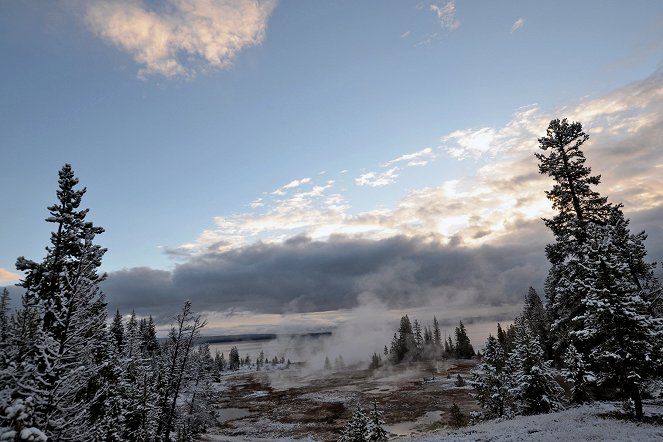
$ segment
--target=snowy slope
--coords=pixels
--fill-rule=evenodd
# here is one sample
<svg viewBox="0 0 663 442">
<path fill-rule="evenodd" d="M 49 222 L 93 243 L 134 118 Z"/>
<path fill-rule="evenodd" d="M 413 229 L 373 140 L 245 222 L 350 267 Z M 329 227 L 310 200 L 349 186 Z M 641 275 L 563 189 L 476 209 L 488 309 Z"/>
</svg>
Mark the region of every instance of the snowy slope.
<svg viewBox="0 0 663 442">
<path fill-rule="evenodd" d="M 428 442 L 444 440 L 465 442 L 470 441 L 510 442 L 517 441 L 549 441 L 553 442 L 586 441 L 663 441 L 663 426 L 652 425 L 643 423 L 639 424 L 634 422 L 600 417 L 599 414 L 617 410 L 618 406 L 614 404 L 601 403 L 574 408 L 556 413 L 532 416 L 525 416 L 510 420 L 498 422 L 487 422 L 466 428 L 462 431 L 450 432 L 441 432 L 410 440 L 416 440 L 420 442 Z M 663 406 L 650 406 L 645 408 L 646 415 L 663 415 Z"/>
</svg>

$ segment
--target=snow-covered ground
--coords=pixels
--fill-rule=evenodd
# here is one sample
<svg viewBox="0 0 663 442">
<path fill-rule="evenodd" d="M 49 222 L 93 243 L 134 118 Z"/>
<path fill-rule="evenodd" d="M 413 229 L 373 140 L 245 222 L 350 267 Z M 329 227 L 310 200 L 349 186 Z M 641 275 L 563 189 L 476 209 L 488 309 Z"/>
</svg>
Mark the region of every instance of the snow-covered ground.
<svg viewBox="0 0 663 442">
<path fill-rule="evenodd" d="M 560 442 L 577 441 L 663 441 L 663 426 L 635 422 L 602 417 L 599 415 L 619 410 L 619 404 L 597 403 L 555 413 L 532 416 L 525 416 L 499 422 L 486 422 L 454 432 L 445 431 L 409 439 L 421 442 L 430 442 L 444 440 L 464 442 L 475 441 L 505 442 L 526 441 Z M 663 406 L 645 406 L 646 415 L 663 415 Z"/>
</svg>

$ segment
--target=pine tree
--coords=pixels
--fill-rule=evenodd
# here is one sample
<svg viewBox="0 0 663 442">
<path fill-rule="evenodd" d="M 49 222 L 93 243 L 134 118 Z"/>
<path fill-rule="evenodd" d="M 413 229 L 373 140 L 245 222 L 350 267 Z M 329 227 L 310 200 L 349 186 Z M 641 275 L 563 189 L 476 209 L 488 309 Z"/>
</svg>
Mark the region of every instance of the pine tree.
<svg viewBox="0 0 663 442">
<path fill-rule="evenodd" d="M 324 369 L 327 370 L 331 370 L 332 368 L 332 366 L 328 356 L 325 356 L 324 365 Z"/>
<path fill-rule="evenodd" d="M 423 346 L 424 342 L 423 340 L 421 327 L 418 321 L 415 319 L 413 326 L 413 330 L 415 343 L 417 352 L 417 356 L 419 356 L 423 350 Z"/>
<path fill-rule="evenodd" d="M 373 442 L 382 442 L 388 440 L 388 433 L 384 427 L 384 421 L 382 417 L 383 412 L 378 410 L 376 401 L 373 401 L 371 410 L 368 417 L 368 424 L 369 432 L 368 441 Z"/>
<path fill-rule="evenodd" d="M 450 414 L 449 423 L 452 427 L 457 428 L 463 427 L 467 425 L 467 418 L 462 412 L 459 406 L 454 402 L 450 408 Z"/>
<path fill-rule="evenodd" d="M 550 325 L 542 302 L 538 294 L 534 288 L 529 287 L 525 300 L 523 312 L 523 317 L 528 323 L 531 329 L 536 335 L 541 343 L 544 347 L 544 353 L 546 356 L 550 354 L 550 350 L 545 347 L 549 340 L 549 333 Z"/>
<path fill-rule="evenodd" d="M 118 309 L 116 310 L 116 314 L 111 325 L 110 332 L 114 344 L 118 353 L 122 353 L 124 342 L 124 327 L 121 316 Z"/>
<path fill-rule="evenodd" d="M 0 296 L 0 353 L 2 350 L 9 339 L 10 329 L 11 316 L 9 310 L 9 306 L 10 298 L 9 291 L 4 287 Z"/>
<path fill-rule="evenodd" d="M 589 369 L 581 353 L 571 344 L 567 349 L 564 358 L 564 364 L 566 368 L 563 371 L 564 376 L 571 385 L 571 397 L 570 399 L 572 403 L 581 404 L 592 401 L 588 391 L 588 386 L 592 384 L 596 380 L 594 375 Z"/>
<path fill-rule="evenodd" d="M 443 348 L 442 347 L 442 340 L 440 328 L 439 323 L 435 316 L 434 315 L 433 324 L 433 342 L 435 346 L 439 349 Z"/>
<path fill-rule="evenodd" d="M 178 399 L 182 391 L 182 385 L 194 340 L 199 334 L 200 330 L 207 324 L 201 317 L 193 314 L 190 301 L 185 301 L 182 311 L 176 318 L 176 326 L 172 327 L 169 337 L 169 346 L 166 355 L 167 370 L 164 377 L 165 381 L 165 387 L 159 399 L 160 413 L 156 435 L 158 439 L 165 442 L 169 440 L 170 434 L 176 423 L 176 407 Z"/>
<path fill-rule="evenodd" d="M 91 407 L 103 393 L 103 385 L 97 382 L 102 362 L 98 358 L 107 339 L 105 325 L 106 312 L 104 299 L 98 285 L 106 276 L 97 272 L 105 250 L 92 241 L 104 230 L 85 220 L 88 209 L 78 210 L 86 189 L 76 190 L 78 181 L 68 163 L 59 173 L 58 203 L 48 207 L 51 216 L 46 221 L 56 224 L 56 229 L 51 235 L 51 244 L 43 261 L 39 263 L 20 257 L 15 265 L 26 274 L 20 284 L 25 290 L 23 305 L 39 316 L 39 326 L 33 343 L 34 349 L 29 360 L 24 360 L 19 371 L 28 370 L 21 375 L 29 386 L 21 392 L 13 392 L 24 399 L 34 398 L 34 422 L 54 441 L 90 439 L 94 431 L 94 416 L 99 414 Z"/>
<path fill-rule="evenodd" d="M 661 360 L 658 341 L 651 338 L 661 333 L 661 318 L 652 315 L 654 294 L 662 289 L 653 275 L 654 265 L 646 262 L 645 233 L 631 234 L 628 227 L 629 221 L 623 216 L 621 204 L 613 205 L 592 188 L 600 183 L 600 176 L 591 176 L 591 169 L 584 165 L 585 157 L 579 148 L 588 138 L 579 123 L 552 120 L 546 136 L 539 140 L 542 150 L 552 149 L 549 156 L 538 154 L 540 172 L 551 176 L 556 182 L 548 196 L 558 214 L 545 222 L 555 235 L 556 243 L 547 246 L 546 253 L 552 265 L 546 284 L 553 342 L 558 358 L 571 343 L 580 351 L 597 375 L 599 382 L 605 386 L 612 384 L 618 387 L 624 395 L 634 400 L 638 419 L 642 416 L 640 393 L 643 381 L 660 369 Z"/>
<path fill-rule="evenodd" d="M 469 338 L 467 335 L 466 330 L 461 320 L 455 330 L 456 341 L 455 350 L 455 354 L 457 358 L 465 358 L 465 359 L 473 357 L 475 354 Z"/>
<path fill-rule="evenodd" d="M 487 410 L 488 417 L 499 417 L 511 415 L 513 411 L 513 399 L 509 389 L 510 383 L 509 375 L 506 371 L 506 356 L 502 346 L 497 339 L 490 335 L 487 339 L 482 361 L 472 372 L 472 378 L 470 382 L 476 392 L 475 396 L 480 405 Z"/>
<path fill-rule="evenodd" d="M 341 437 L 337 440 L 340 442 L 369 442 L 369 421 L 359 404 L 357 404 L 350 420 L 344 428 Z"/>
<path fill-rule="evenodd" d="M 527 415 L 551 412 L 561 408 L 560 398 L 562 390 L 555 380 L 549 361 L 544 360 L 542 347 L 537 337 L 526 322 L 521 317 L 516 320 L 516 333 L 514 351 L 510 354 L 507 364 L 507 371 L 510 381 L 510 392 L 514 399 L 519 413 Z"/>
<path fill-rule="evenodd" d="M 617 385 L 624 396 L 633 400 L 635 404 L 636 418 L 641 419 L 643 415 L 641 393 L 645 381 L 660 372 L 661 356 L 657 346 L 662 328 L 661 318 L 653 318 L 649 313 L 651 304 L 644 297 L 643 290 L 637 287 L 631 277 L 628 265 L 618 253 L 612 251 L 619 247 L 615 242 L 616 231 L 619 221 L 614 221 L 605 226 L 591 225 L 588 229 L 589 235 L 582 248 L 585 259 L 578 260 L 578 266 L 584 273 L 596 275 L 596 279 L 591 281 L 581 280 L 574 281 L 570 286 L 578 284 L 585 295 L 583 302 L 586 313 L 580 318 L 585 327 L 573 332 L 574 336 L 587 347 L 591 348 L 588 358 L 597 375 L 598 385 Z"/>
</svg>

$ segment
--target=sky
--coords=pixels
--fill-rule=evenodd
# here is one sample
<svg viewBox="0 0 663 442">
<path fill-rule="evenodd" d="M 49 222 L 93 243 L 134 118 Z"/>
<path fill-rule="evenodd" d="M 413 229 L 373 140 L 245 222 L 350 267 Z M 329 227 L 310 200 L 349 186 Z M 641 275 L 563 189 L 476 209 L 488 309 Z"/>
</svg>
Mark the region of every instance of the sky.
<svg viewBox="0 0 663 442">
<path fill-rule="evenodd" d="M 534 153 L 552 117 L 580 121 L 591 139 L 584 146 L 589 165 L 603 177 L 599 192 L 624 205 L 633 230 L 647 230 L 650 260 L 663 260 L 663 182 L 663 3 L 655 0 L 526 2 L 510 1 L 406 1 L 108 0 L 0 1 L 0 127 L 2 214 L 0 233 L 0 284 L 12 287 L 21 277 L 14 267 L 17 256 L 41 260 L 53 227 L 44 221 L 54 200 L 59 167 L 70 162 L 87 192 L 82 204 L 90 209 L 88 219 L 107 230 L 96 241 L 108 249 L 101 269 L 109 274 L 103 287 L 111 310 L 135 311 L 167 322 L 186 298 L 210 318 L 210 332 L 329 329 L 368 308 L 393 319 L 404 311 L 428 321 L 433 313 L 446 320 L 513 317 L 530 285 L 541 293 L 548 268 L 543 249 L 552 239 L 540 218 L 553 215 L 544 193 L 553 183 L 539 174 Z"/>
</svg>

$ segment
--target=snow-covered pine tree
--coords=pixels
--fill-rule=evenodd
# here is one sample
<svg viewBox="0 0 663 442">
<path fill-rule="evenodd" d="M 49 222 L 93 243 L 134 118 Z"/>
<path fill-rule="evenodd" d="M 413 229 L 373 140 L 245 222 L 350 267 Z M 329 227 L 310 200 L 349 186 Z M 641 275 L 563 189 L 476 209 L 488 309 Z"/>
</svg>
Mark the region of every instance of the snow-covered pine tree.
<svg viewBox="0 0 663 442">
<path fill-rule="evenodd" d="M 538 139 L 541 150 L 549 152 L 547 157 L 543 152 L 535 154 L 539 161 L 539 172 L 550 176 L 555 180 L 552 190 L 545 192 L 557 213 L 553 218 L 543 220 L 555 237 L 556 243 L 546 246 L 546 255 L 552 266 L 546 282 L 547 305 L 552 322 L 551 332 L 558 359 L 568 344 L 570 332 L 582 327 L 575 319 L 583 315 L 584 307 L 581 294 L 560 288 L 560 281 L 568 276 L 567 261 L 578 254 L 579 248 L 586 238 L 586 227 L 588 223 L 606 224 L 611 205 L 593 188 L 600 183 L 600 175 L 591 175 L 591 168 L 585 165 L 586 158 L 580 148 L 590 137 L 583 132 L 581 123 L 569 123 L 564 119 L 550 121 L 546 136 Z"/>
<path fill-rule="evenodd" d="M 591 169 L 584 165 L 585 157 L 579 148 L 588 138 L 579 123 L 568 124 L 566 120 L 552 120 L 546 136 L 538 140 L 543 150 L 551 149 L 549 156 L 538 154 L 540 172 L 552 176 L 556 183 L 547 194 L 558 214 L 545 222 L 555 235 L 556 243 L 547 246 L 546 253 L 552 265 L 546 284 L 546 294 L 549 300 L 548 309 L 552 323 L 551 332 L 558 359 L 571 342 L 581 352 L 605 386 L 610 381 L 636 402 L 636 416 L 641 417 L 641 409 L 638 405 L 642 381 L 660 367 L 660 351 L 652 352 L 653 346 L 661 345 L 650 336 L 660 335 L 661 318 L 653 315 L 652 300 L 662 287 L 653 275 L 654 264 L 645 262 L 644 232 L 634 235 L 628 229 L 629 221 L 624 217 L 621 204 L 611 205 L 592 188 L 600 183 L 600 176 L 591 176 Z"/>
<path fill-rule="evenodd" d="M 369 420 L 359 404 L 356 405 L 350 420 L 343 429 L 341 437 L 337 440 L 340 442 L 369 442 Z"/>
<path fill-rule="evenodd" d="M 186 401 L 183 419 L 187 421 L 187 426 L 192 434 L 196 434 L 206 431 L 207 428 L 214 423 L 214 414 L 211 405 L 211 399 L 214 363 L 209 348 L 209 344 L 204 343 L 198 346 L 193 353 L 187 374 L 189 382 L 186 391 L 188 399 Z"/>
<path fill-rule="evenodd" d="M 553 372 L 550 366 L 550 361 L 544 360 L 543 349 L 536 335 L 525 321 L 520 317 L 516 319 L 514 349 L 508 359 L 506 368 L 510 384 L 510 393 L 514 399 L 518 413 L 527 415 L 551 412 L 561 408 L 560 397 L 562 393 L 562 389 L 555 380 Z"/>
<path fill-rule="evenodd" d="M 207 324 L 199 315 L 194 315 L 191 309 L 191 302 L 187 300 L 184 304 L 182 311 L 176 318 L 176 325 L 172 327 L 168 340 L 169 345 L 164 355 L 167 368 L 165 372 L 164 381 L 165 387 L 159 399 L 160 415 L 156 435 L 157 440 L 167 442 L 170 438 L 170 433 L 176 426 L 176 412 L 177 402 L 182 390 L 184 379 L 194 340 L 200 334 L 200 330 Z"/>
<path fill-rule="evenodd" d="M 481 406 L 487 410 L 487 415 L 491 417 L 497 417 L 508 416 L 513 413 L 513 399 L 509 389 L 510 383 L 506 369 L 506 356 L 502 347 L 496 338 L 489 334 L 484 351 L 482 361 L 472 372 L 472 377 L 470 383 L 476 392 L 475 397 Z"/>
<path fill-rule="evenodd" d="M 24 304 L 38 313 L 40 324 L 33 344 L 35 348 L 33 359 L 23 361 L 22 368 L 32 366 L 30 391 L 14 392 L 26 398 L 26 394 L 34 399 L 34 421 L 54 441 L 91 439 L 94 430 L 93 411 L 90 407 L 103 392 L 96 379 L 103 361 L 98 358 L 107 339 L 105 325 L 106 312 L 104 299 L 98 285 L 106 276 L 97 272 L 105 250 L 92 241 L 104 230 L 85 220 L 88 209 L 78 210 L 86 189 L 75 190 L 78 180 L 67 163 L 59 172 L 58 202 L 48 208 L 51 215 L 46 221 L 56 224 L 56 230 L 51 235 L 51 244 L 43 261 L 39 263 L 19 257 L 15 266 L 26 274 L 20 285 L 25 289 Z"/>
<path fill-rule="evenodd" d="M 383 413 L 382 411 L 378 410 L 376 401 L 373 401 L 371 410 L 370 410 L 368 418 L 368 427 L 369 431 L 368 442 L 382 442 L 388 440 L 388 433 L 384 427 L 385 422 L 382 417 Z"/>
<path fill-rule="evenodd" d="M 9 291 L 4 287 L 0 296 L 0 353 L 4 349 L 9 339 L 10 330 L 11 316 L 9 308 L 10 298 Z"/>
<path fill-rule="evenodd" d="M 122 316 L 120 315 L 119 310 L 116 310 L 116 314 L 110 327 L 110 334 L 114 344 L 116 347 L 117 353 L 121 354 L 123 350 L 124 340 L 124 325 L 122 320 Z"/>
<path fill-rule="evenodd" d="M 565 368 L 563 371 L 564 376 L 571 386 L 571 395 L 570 402 L 577 404 L 582 404 L 592 401 L 587 388 L 596 380 L 594 375 L 589 369 L 581 353 L 580 354 L 572 343 L 567 349 L 564 356 L 564 364 Z"/>
<path fill-rule="evenodd" d="M 645 296 L 646 287 L 638 288 L 633 279 L 629 264 L 619 252 L 620 223 L 625 222 L 620 210 L 615 208 L 614 218 L 606 225 L 591 224 L 587 230 L 588 236 L 582 247 L 582 254 L 577 263 L 583 274 L 596 275 L 593 279 L 579 279 L 568 284 L 585 294 L 583 301 L 586 313 L 580 318 L 585 327 L 572 333 L 586 346 L 590 348 L 589 361 L 596 374 L 599 385 L 616 385 L 624 396 L 633 400 L 637 419 L 643 418 L 641 392 L 645 381 L 660 372 L 662 364 L 659 348 L 663 319 L 650 316 L 650 302 Z"/>
<path fill-rule="evenodd" d="M 413 329 L 414 337 L 417 353 L 417 357 L 419 357 L 423 349 L 423 344 L 424 344 L 421 327 L 417 319 L 415 319 L 413 325 Z"/>
<path fill-rule="evenodd" d="M 546 348 L 546 345 L 549 341 L 549 332 L 550 326 L 544 306 L 538 294 L 534 288 L 529 287 L 525 300 L 523 312 L 523 317 L 525 321 L 527 321 L 531 329 L 539 339 L 539 341 L 544 347 L 544 355 L 549 356 L 549 352 Z"/>
</svg>

